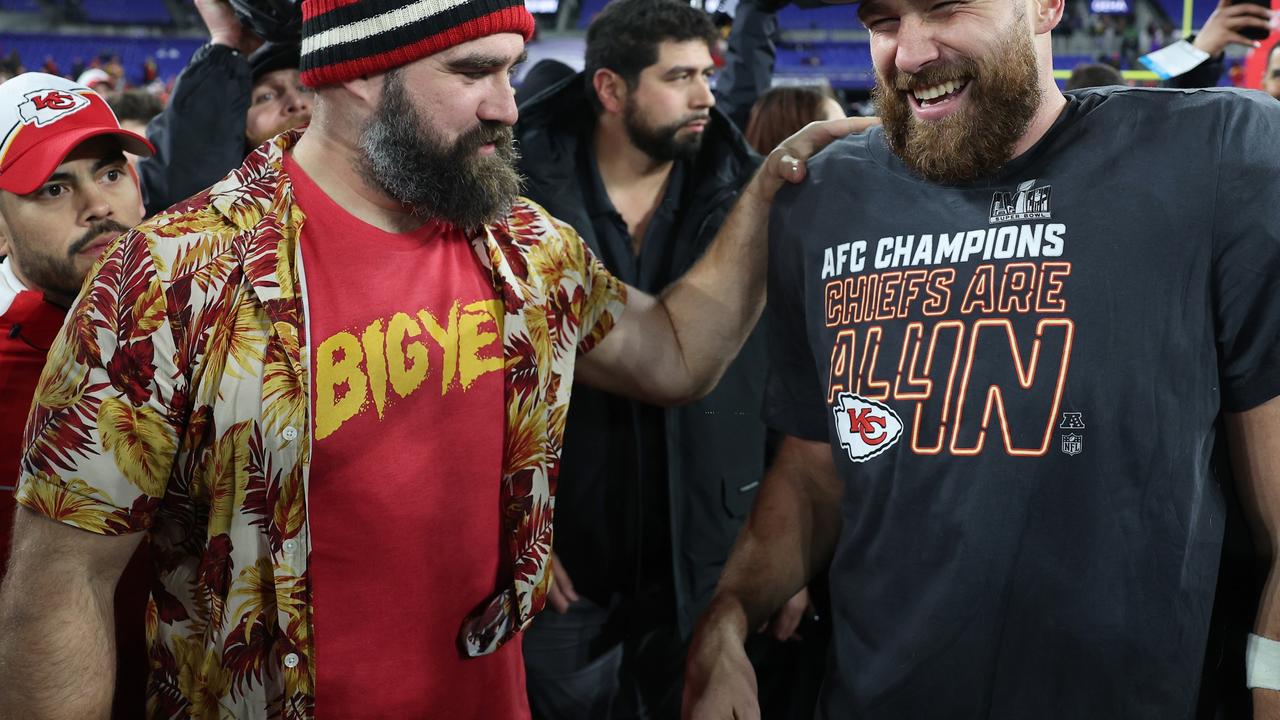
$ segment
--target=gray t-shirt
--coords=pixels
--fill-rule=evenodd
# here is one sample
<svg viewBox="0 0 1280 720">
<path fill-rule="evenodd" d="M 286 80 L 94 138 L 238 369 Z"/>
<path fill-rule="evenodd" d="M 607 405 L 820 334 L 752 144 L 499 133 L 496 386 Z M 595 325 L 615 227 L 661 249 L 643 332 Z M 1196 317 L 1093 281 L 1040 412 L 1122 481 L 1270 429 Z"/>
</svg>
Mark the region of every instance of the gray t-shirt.
<svg viewBox="0 0 1280 720">
<path fill-rule="evenodd" d="M 831 571 L 835 661 L 826 682 L 820 715 L 830 718 L 1185 718 L 1194 712 L 1222 538 L 1223 498 L 1209 465 L 1220 410 L 1248 410 L 1280 394 L 1280 104 L 1258 93 L 1111 89 L 1077 93 L 1046 137 L 988 181 L 957 188 L 929 184 L 911 176 L 887 148 L 879 130 L 838 142 L 813 160 L 807 182 L 780 192 L 771 223 L 772 366 L 765 418 L 773 427 L 792 436 L 828 442 L 844 485 L 841 533 Z"/>
</svg>

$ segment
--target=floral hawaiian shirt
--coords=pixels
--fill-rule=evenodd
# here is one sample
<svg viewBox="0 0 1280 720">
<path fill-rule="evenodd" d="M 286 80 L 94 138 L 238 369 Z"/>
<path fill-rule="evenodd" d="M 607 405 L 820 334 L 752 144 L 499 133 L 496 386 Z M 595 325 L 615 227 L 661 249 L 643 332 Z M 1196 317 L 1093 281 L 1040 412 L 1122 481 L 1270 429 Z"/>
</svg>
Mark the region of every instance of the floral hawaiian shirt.
<svg viewBox="0 0 1280 720">
<path fill-rule="evenodd" d="M 114 535 L 149 530 L 156 578 L 146 620 L 151 664 L 148 705 L 151 718 L 311 718 L 314 706 L 314 664 L 308 578 L 307 482 L 312 429 L 305 281 L 298 244 L 304 219 L 282 167 L 283 154 L 301 135 L 295 130 L 262 147 L 219 184 L 126 234 L 107 251 L 52 347 L 27 426 L 18 502 L 51 518 L 96 533 Z M 505 221 L 475 232 L 469 237 L 506 307 L 502 325 L 506 419 L 500 512 L 515 579 L 460 622 L 459 647 L 470 656 L 490 653 L 525 627 L 546 602 L 555 485 L 576 354 L 588 352 L 611 329 L 625 302 L 625 288 L 590 254 L 574 231 L 526 200 L 519 200 Z"/>
</svg>

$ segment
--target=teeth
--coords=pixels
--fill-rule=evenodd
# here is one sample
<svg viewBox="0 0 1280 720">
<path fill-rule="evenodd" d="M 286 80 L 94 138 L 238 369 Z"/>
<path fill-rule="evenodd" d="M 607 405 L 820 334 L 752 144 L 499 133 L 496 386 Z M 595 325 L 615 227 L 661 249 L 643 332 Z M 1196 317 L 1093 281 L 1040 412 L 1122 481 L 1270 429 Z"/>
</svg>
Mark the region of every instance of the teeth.
<svg viewBox="0 0 1280 720">
<path fill-rule="evenodd" d="M 922 101 L 932 100 L 947 94 L 953 92 L 962 87 L 963 83 L 958 80 L 953 80 L 934 86 L 915 90 L 913 93 L 917 100 Z"/>
</svg>

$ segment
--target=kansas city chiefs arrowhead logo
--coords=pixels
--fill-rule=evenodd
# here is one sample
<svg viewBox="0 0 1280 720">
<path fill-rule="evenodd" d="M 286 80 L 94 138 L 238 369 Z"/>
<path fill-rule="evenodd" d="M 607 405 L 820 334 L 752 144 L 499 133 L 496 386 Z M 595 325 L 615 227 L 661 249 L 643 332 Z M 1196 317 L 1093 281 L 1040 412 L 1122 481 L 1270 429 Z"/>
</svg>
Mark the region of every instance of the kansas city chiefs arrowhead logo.
<svg viewBox="0 0 1280 720">
<path fill-rule="evenodd" d="M 903 432 L 903 422 L 893 409 L 881 403 L 850 393 L 842 393 L 837 396 L 837 405 L 832 408 L 838 437 L 841 445 L 847 450 L 851 461 L 863 462 L 877 456 L 896 444 Z"/>
<path fill-rule="evenodd" d="M 63 90 L 44 89 L 30 92 L 24 95 L 24 102 L 19 105 L 19 113 L 24 124 L 33 124 L 37 127 L 44 127 L 68 115 L 75 113 L 89 105 L 89 99 L 81 95 Z"/>
</svg>

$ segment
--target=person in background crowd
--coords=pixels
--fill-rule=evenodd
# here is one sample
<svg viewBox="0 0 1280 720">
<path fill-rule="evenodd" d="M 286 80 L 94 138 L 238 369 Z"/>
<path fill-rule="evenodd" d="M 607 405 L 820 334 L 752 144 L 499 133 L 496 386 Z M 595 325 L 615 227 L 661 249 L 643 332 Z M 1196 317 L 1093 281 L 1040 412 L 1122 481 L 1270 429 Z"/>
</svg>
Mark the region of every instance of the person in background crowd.
<svg viewBox="0 0 1280 720">
<path fill-rule="evenodd" d="M 127 90 L 109 95 L 107 99 L 122 128 L 141 136 L 145 137 L 148 123 L 163 111 L 164 105 L 158 97 L 144 90 Z M 135 168 L 141 157 L 130 152 L 125 152 L 131 166 Z"/>
<path fill-rule="evenodd" d="M 4 140 L 0 157 L 0 217 L 8 231 L 7 256 L 0 263 L 0 443 L 0 579 L 8 559 L 15 504 L 13 493 L 21 457 L 23 427 L 48 351 L 91 266 L 113 240 L 142 219 L 140 193 L 135 176 L 128 171 L 124 153 L 148 156 L 152 148 L 142 136 L 121 127 L 107 103 L 97 93 L 71 81 L 41 73 L 26 73 L 0 84 L 0 131 Z M 143 713 L 146 663 L 143 617 L 148 588 L 145 552 L 137 553 L 115 590 L 117 663 L 115 717 L 137 718 Z M 54 389 L 48 383 L 39 389 L 47 403 Z M 0 703 L 0 716 L 17 717 L 9 706 Z"/>
<path fill-rule="evenodd" d="M 846 117 L 846 113 L 829 86 L 825 85 L 777 86 L 762 94 L 751 109 L 745 132 L 746 140 L 753 149 L 760 153 L 760 148 L 773 148 L 810 122 L 842 118 Z"/>
<path fill-rule="evenodd" d="M 313 123 L 264 143 L 221 182 L 133 230 L 110 247 L 56 340 L 28 424 L 11 566 L 0 596 L 0 704 L 18 717 L 99 717 L 110 698 L 109 590 L 142 537 L 150 537 L 156 575 L 147 626 L 151 652 L 150 713 L 153 717 L 528 717 L 519 635 L 547 601 L 555 483 L 574 374 L 613 392 L 669 404 L 691 402 L 712 388 L 762 312 L 767 208 L 781 183 L 803 179 L 802 159 L 854 126 L 840 121 L 809 128 L 769 156 L 700 262 L 659 297 L 626 286 L 604 269 L 570 227 L 520 197 L 511 128 L 518 116 L 509 79 L 535 23 L 519 0 L 407 0 L 394 5 L 303 0 L 303 81 L 318 91 Z"/>
<path fill-rule="evenodd" d="M 1070 76 L 1065 84 L 1064 89 L 1068 91 L 1094 87 L 1116 86 L 1125 86 L 1127 83 L 1120 71 L 1113 66 L 1103 63 L 1082 63 L 1074 67 Z"/>
<path fill-rule="evenodd" d="M 1280 101 L 1280 43 L 1274 43 L 1271 48 L 1268 55 L 1268 60 L 1262 82 L 1262 89 L 1274 98 Z"/>
<path fill-rule="evenodd" d="M 1228 45 L 1234 44 L 1252 48 L 1258 47 L 1259 43 L 1243 36 L 1240 31 L 1247 29 L 1271 31 L 1275 29 L 1272 11 L 1268 8 L 1251 2 L 1233 2 L 1229 0 L 1220 0 L 1217 6 L 1197 35 L 1189 39 L 1196 48 L 1208 53 L 1209 57 L 1190 71 L 1165 82 L 1166 86 L 1178 88 L 1195 88 L 1212 87 L 1218 85 L 1224 70 L 1225 50 Z M 1270 93 L 1275 97 L 1280 97 L 1280 93 Z"/>
<path fill-rule="evenodd" d="M 836 143 L 812 161 L 808 182 L 780 192 L 770 220 L 770 382 L 765 410 L 770 426 L 786 435 L 689 651 L 685 714 L 691 720 L 756 717 L 754 679 L 742 646 L 748 635 L 822 568 L 829 568 L 834 637 L 818 718 L 1164 719 L 1196 716 L 1227 513 L 1213 448 L 1225 434 L 1243 504 L 1258 531 L 1259 565 L 1271 574 L 1246 652 L 1222 660 L 1245 665 L 1256 719 L 1280 717 L 1280 582 L 1274 555 L 1280 542 L 1280 209 L 1280 105 L 1257 92 L 1222 89 L 1175 92 L 1115 87 L 1062 94 L 1054 84 L 1050 34 L 1063 14 L 1063 0 L 941 4 L 928 0 L 863 0 L 857 10 L 869 33 L 881 128 Z"/>
<path fill-rule="evenodd" d="M 766 455 L 765 428 L 758 418 L 766 369 L 762 333 L 752 334 L 714 391 L 697 403 L 666 409 L 601 390 L 575 386 L 558 483 L 551 606 L 532 626 L 525 643 L 530 701 L 535 718 L 562 719 L 605 717 L 677 717 L 684 652 L 694 619 L 707 600 L 761 478 Z M 707 14 L 679 0 L 613 0 L 593 20 L 587 31 L 584 72 L 565 78 L 524 104 L 516 130 L 527 196 L 575 227 L 610 272 L 647 292 L 659 293 L 686 273 L 705 252 L 758 161 L 713 92 L 711 47 L 718 35 Z M 773 53 L 739 45 L 753 42 L 769 47 L 774 7 L 743 0 L 736 19 L 754 32 L 735 27 L 727 77 L 715 89 L 740 100 L 756 95 L 736 89 L 738 82 L 767 87 Z M 798 621 L 806 604 L 801 598 L 793 614 Z M 766 65 L 749 68 L 741 57 Z"/>
<path fill-rule="evenodd" d="M 244 161 L 248 152 L 277 134 L 310 121 L 313 93 L 299 81 L 299 46 L 291 43 L 264 43 L 241 25 L 226 0 L 197 0 L 196 6 L 210 34 L 210 42 L 196 52 L 176 82 L 168 107 L 148 126 L 148 136 L 157 149 L 156 156 L 138 165 L 148 214 L 154 214 L 210 186 Z"/>
</svg>

